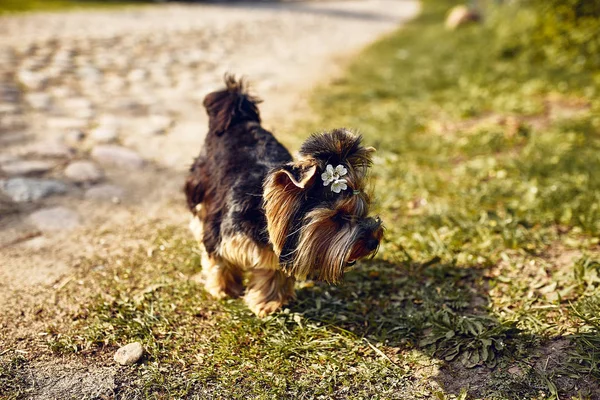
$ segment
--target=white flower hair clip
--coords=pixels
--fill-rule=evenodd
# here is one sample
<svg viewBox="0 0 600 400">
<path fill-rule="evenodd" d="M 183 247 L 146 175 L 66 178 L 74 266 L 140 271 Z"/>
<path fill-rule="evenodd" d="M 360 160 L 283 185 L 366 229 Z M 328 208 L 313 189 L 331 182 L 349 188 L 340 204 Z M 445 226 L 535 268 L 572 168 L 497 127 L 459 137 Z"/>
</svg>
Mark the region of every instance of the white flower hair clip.
<svg viewBox="0 0 600 400">
<path fill-rule="evenodd" d="M 348 171 L 343 165 L 338 165 L 334 170 L 333 165 L 329 164 L 326 166 L 326 170 L 321 176 L 324 186 L 331 184 L 331 190 L 336 193 L 340 193 L 342 190 L 346 190 L 348 188 L 346 179 L 340 178 L 346 175 Z"/>
</svg>

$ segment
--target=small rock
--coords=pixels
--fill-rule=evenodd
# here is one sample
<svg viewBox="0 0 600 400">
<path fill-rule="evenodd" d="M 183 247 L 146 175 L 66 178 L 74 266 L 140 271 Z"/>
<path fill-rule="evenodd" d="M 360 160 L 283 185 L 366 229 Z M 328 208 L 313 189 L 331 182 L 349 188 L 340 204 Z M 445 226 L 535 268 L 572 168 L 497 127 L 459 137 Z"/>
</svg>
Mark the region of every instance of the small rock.
<svg viewBox="0 0 600 400">
<path fill-rule="evenodd" d="M 55 180 L 51 180 L 24 178 L 13 178 L 6 180 L 0 180 L 0 189 L 15 202 L 26 202 L 35 201 L 49 196 L 55 194 L 62 194 L 68 191 L 68 186 L 62 182 Z"/>
<path fill-rule="evenodd" d="M 481 17 L 477 11 L 471 9 L 464 5 L 459 5 L 454 7 L 450 10 L 445 22 L 446 28 L 450 30 L 455 30 L 460 26 L 464 25 L 468 23 L 480 21 Z"/>
<path fill-rule="evenodd" d="M 48 118 L 46 121 L 46 126 L 51 129 L 59 130 L 78 129 L 82 129 L 86 127 L 88 123 L 86 119 L 70 118 L 58 117 L 60 118 Z"/>
<path fill-rule="evenodd" d="M 26 69 L 18 72 L 17 79 L 25 86 L 30 89 L 35 90 L 43 89 L 46 84 L 48 80 L 46 76 L 40 73 L 34 72 Z"/>
<path fill-rule="evenodd" d="M 81 119 L 85 119 L 92 118 L 95 114 L 93 103 L 89 100 L 85 98 L 71 98 L 64 101 L 64 107 L 70 111 L 76 118 Z"/>
<path fill-rule="evenodd" d="M 38 236 L 31 239 L 27 240 L 21 244 L 23 246 L 30 250 L 35 251 L 39 251 L 49 246 L 49 239 L 46 237 L 42 236 Z"/>
<path fill-rule="evenodd" d="M 145 80 L 148 76 L 148 75 L 147 71 L 140 69 L 135 69 L 130 72 L 127 77 L 129 81 L 134 82 L 139 82 Z"/>
<path fill-rule="evenodd" d="M 93 187 L 87 190 L 85 194 L 85 198 L 89 199 L 110 201 L 114 203 L 119 203 L 124 195 L 124 190 L 117 186 L 108 184 L 104 184 Z"/>
<path fill-rule="evenodd" d="M 18 211 L 18 207 L 16 203 L 8 196 L 0 192 L 0 216 L 6 215 L 14 213 Z"/>
<path fill-rule="evenodd" d="M 91 153 L 91 156 L 100 163 L 105 164 L 128 168 L 138 169 L 144 166 L 144 160 L 135 152 L 122 146 L 110 145 L 95 146 Z"/>
<path fill-rule="evenodd" d="M 50 90 L 50 92 L 53 96 L 54 97 L 58 99 L 66 99 L 70 97 L 73 97 L 77 95 L 77 93 L 73 88 L 64 86 L 53 86 Z"/>
<path fill-rule="evenodd" d="M 92 66 L 83 66 L 78 69 L 77 73 L 80 78 L 81 78 L 85 81 L 87 81 L 95 83 L 100 81 L 103 75 L 101 71 L 96 68 Z"/>
<path fill-rule="evenodd" d="M 9 175 L 31 175 L 40 174 L 46 172 L 54 167 L 56 165 L 54 163 L 46 161 L 34 160 L 24 160 L 22 161 L 21 160 L 8 163 L 3 165 L 1 169 Z"/>
<path fill-rule="evenodd" d="M 93 107 L 93 105 L 91 101 L 85 98 L 81 97 L 77 97 L 73 98 L 70 98 L 65 100 L 64 104 L 65 108 L 72 109 L 88 109 Z"/>
<path fill-rule="evenodd" d="M 14 161 L 17 161 L 19 158 L 14 155 L 10 154 L 8 154 L 0 153 L 0 165 L 10 163 Z"/>
<path fill-rule="evenodd" d="M 100 126 L 90 132 L 90 137 L 95 141 L 99 143 L 108 143 L 115 142 L 118 137 L 118 132 L 115 127 L 107 126 Z"/>
<path fill-rule="evenodd" d="M 23 142 L 27 137 L 26 136 L 23 132 L 13 132 L 9 133 L 0 135 L 0 144 L 11 144 Z"/>
<path fill-rule="evenodd" d="M 78 129 L 70 129 L 64 136 L 64 141 L 72 145 L 78 145 L 85 139 L 86 135 L 82 130 Z"/>
<path fill-rule="evenodd" d="M 70 230 L 80 226 L 79 217 L 74 211 L 64 207 L 55 207 L 40 210 L 33 213 L 29 216 L 30 222 L 42 231 L 49 231 Z"/>
<path fill-rule="evenodd" d="M 103 171 L 95 164 L 91 162 L 87 161 L 76 161 L 69 164 L 66 168 L 64 172 L 65 176 L 74 181 L 80 183 L 90 182 L 91 183 L 96 182 L 100 180 L 104 177 Z"/>
<path fill-rule="evenodd" d="M 144 349 L 142 345 L 138 342 L 134 342 L 122 347 L 118 349 L 114 356 L 114 360 L 121 365 L 132 365 L 140 360 L 144 353 Z"/>
<path fill-rule="evenodd" d="M 30 93 L 25 96 L 25 98 L 28 104 L 35 110 L 42 111 L 46 111 L 50 109 L 52 104 L 52 100 L 50 95 L 46 93 Z"/>
<path fill-rule="evenodd" d="M 158 115 L 154 115 L 149 118 L 147 122 L 141 129 L 141 133 L 149 136 L 165 134 L 169 128 L 173 125 L 173 121 L 170 117 L 166 116 Z"/>
<path fill-rule="evenodd" d="M 19 89 L 15 86 L 4 83 L 0 83 L 0 101 L 11 103 L 16 103 L 19 99 L 20 93 Z"/>
<path fill-rule="evenodd" d="M 0 104 L 0 114 L 15 114 L 19 112 L 20 110 L 19 106 L 15 104 Z"/>
<path fill-rule="evenodd" d="M 35 155 L 50 157 L 67 158 L 71 157 L 73 153 L 71 148 L 65 144 L 60 141 L 47 141 L 43 142 L 34 143 L 26 147 L 23 151 L 27 154 L 37 154 Z"/>
</svg>

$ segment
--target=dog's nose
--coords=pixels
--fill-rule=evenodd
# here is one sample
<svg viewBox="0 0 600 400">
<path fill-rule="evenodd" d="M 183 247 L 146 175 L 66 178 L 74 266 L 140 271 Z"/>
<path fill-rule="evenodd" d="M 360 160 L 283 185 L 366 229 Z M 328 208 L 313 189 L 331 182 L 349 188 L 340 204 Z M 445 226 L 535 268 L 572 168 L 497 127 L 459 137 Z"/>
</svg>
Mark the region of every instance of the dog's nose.
<svg viewBox="0 0 600 400">
<path fill-rule="evenodd" d="M 366 248 L 370 251 L 372 251 L 376 249 L 379 243 L 379 241 L 378 240 L 374 238 L 371 238 L 367 240 L 365 244 Z"/>
</svg>

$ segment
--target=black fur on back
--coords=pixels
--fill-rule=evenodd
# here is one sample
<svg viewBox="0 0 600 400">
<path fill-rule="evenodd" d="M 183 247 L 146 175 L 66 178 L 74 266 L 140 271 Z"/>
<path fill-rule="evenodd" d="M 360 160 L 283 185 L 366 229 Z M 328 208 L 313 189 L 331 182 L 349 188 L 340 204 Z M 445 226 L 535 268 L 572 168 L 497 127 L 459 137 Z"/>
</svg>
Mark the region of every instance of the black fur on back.
<svg viewBox="0 0 600 400">
<path fill-rule="evenodd" d="M 247 235 L 259 244 L 268 245 L 269 240 L 266 228 L 266 219 L 262 205 L 263 183 L 265 177 L 272 168 L 292 161 L 291 155 L 274 137 L 271 133 L 260 126 L 260 119 L 257 105 L 258 99 L 247 94 L 242 81 L 237 81 L 231 76 L 225 76 L 226 89 L 208 94 L 204 101 L 209 117 L 209 130 L 203 149 L 192 165 L 184 189 L 190 210 L 196 215 L 196 205 L 202 204 L 202 211 L 199 216 L 204 224 L 203 243 L 209 255 L 215 252 L 223 236 L 229 236 L 240 233 Z"/>
</svg>

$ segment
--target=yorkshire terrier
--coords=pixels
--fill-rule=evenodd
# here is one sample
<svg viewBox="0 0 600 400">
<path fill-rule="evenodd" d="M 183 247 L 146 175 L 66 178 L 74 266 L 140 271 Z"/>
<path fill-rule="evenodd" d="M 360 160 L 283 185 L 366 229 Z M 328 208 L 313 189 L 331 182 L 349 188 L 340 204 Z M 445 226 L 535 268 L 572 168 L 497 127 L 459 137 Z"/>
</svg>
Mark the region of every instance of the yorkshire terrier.
<svg viewBox="0 0 600 400">
<path fill-rule="evenodd" d="M 384 233 L 380 219 L 369 217 L 370 198 L 366 192 L 366 179 L 374 148 L 361 146 L 361 137 L 343 129 L 312 135 L 301 146 L 299 159 L 295 162 L 289 152 L 263 127 L 257 106 L 259 99 L 247 93 L 244 82 L 231 76 L 225 76 L 226 89 L 207 94 L 203 102 L 209 118 L 209 131 L 200 154 L 193 163 L 184 188 L 188 205 L 193 215 L 190 227 L 201 248 L 202 277 L 206 290 L 215 298 L 244 296 L 246 305 L 260 317 L 273 313 L 294 297 L 294 280 L 312 279 L 335 283 L 343 277 L 345 271 L 358 260 L 375 254 Z"/>
</svg>

